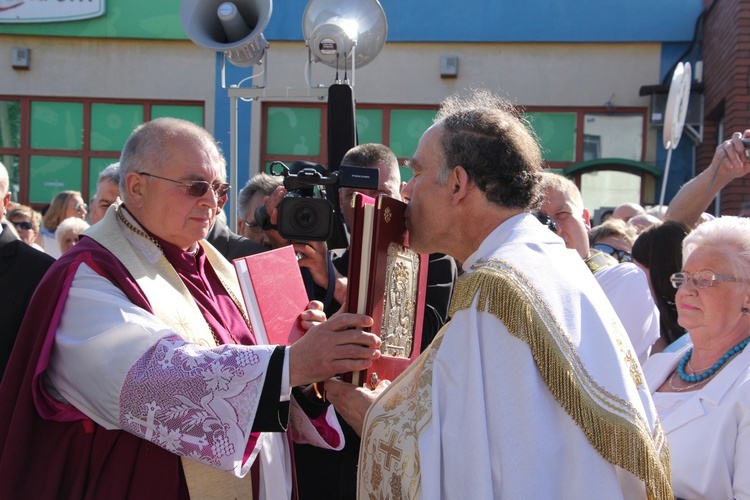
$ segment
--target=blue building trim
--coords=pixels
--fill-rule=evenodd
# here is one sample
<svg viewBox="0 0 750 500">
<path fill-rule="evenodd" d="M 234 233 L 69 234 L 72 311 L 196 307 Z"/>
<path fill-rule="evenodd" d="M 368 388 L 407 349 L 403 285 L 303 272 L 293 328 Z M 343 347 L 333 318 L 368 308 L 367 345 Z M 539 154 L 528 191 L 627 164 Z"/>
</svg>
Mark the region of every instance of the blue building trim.
<svg viewBox="0 0 750 500">
<path fill-rule="evenodd" d="M 231 103 L 226 89 L 222 88 L 222 74 L 221 70 L 222 58 L 221 53 L 217 53 L 215 68 L 215 92 L 214 135 L 222 149 L 227 163 L 227 175 L 231 177 L 230 166 L 232 152 L 230 146 L 230 123 Z M 251 103 L 238 100 L 238 118 L 237 129 L 238 144 L 237 148 L 238 168 L 237 179 L 227 178 L 233 190 L 241 190 L 250 178 L 250 159 Z M 244 78 L 252 74 L 252 68 L 239 68 L 227 63 L 225 73 L 227 86 L 238 83 Z M 225 212 L 229 214 L 231 196 L 225 207 Z"/>
<path fill-rule="evenodd" d="M 437 3 L 433 0 L 380 0 L 389 24 L 388 42 L 547 42 L 568 43 L 667 42 L 688 41 L 692 39 L 695 23 L 703 8 L 703 0 L 491 0 L 463 0 Z M 302 39 L 302 17 L 308 0 L 276 0 L 273 14 L 265 35 L 268 40 L 298 41 Z"/>
</svg>

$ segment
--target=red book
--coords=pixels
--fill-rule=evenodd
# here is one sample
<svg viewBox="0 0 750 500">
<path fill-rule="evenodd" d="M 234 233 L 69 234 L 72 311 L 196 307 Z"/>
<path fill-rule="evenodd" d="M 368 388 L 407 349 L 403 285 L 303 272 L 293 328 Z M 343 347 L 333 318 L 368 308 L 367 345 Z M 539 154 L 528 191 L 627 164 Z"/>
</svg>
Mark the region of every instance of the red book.
<svg viewBox="0 0 750 500">
<path fill-rule="evenodd" d="M 380 379 L 394 380 L 420 353 L 421 339 L 427 276 L 428 255 L 414 253 L 408 246 L 408 235 L 405 224 L 405 203 L 381 194 L 371 206 L 367 197 L 357 194 L 354 199 L 355 218 L 350 245 L 349 268 L 348 311 L 368 314 L 375 319 L 371 331 L 377 333 L 383 342 L 381 348 L 382 356 L 366 372 L 352 373 L 352 383 L 374 388 Z"/>
<path fill-rule="evenodd" d="M 304 333 L 300 323 L 299 316 L 306 308 L 309 301 L 302 278 L 294 249 L 291 245 L 236 259 L 234 263 L 246 307 L 256 340 L 258 344 L 279 345 L 290 345 L 300 339 Z"/>
</svg>

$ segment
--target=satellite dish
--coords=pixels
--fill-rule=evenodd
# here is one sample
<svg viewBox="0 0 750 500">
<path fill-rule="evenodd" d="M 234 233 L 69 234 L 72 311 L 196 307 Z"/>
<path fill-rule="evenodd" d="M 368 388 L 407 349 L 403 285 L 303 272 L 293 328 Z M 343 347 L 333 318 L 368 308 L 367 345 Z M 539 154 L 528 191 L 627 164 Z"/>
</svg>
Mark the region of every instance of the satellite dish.
<svg viewBox="0 0 750 500">
<path fill-rule="evenodd" d="M 387 35 L 387 23 L 384 11 L 378 0 L 310 0 L 304 12 L 302 26 L 303 36 L 310 50 L 313 62 L 321 62 L 333 68 L 352 69 L 352 52 L 354 49 L 354 67 L 360 68 L 372 61 L 383 48 Z"/>
<path fill-rule="evenodd" d="M 691 66 L 689 62 L 684 64 L 680 61 L 674 70 L 670 86 L 666 105 L 664 121 L 663 138 L 663 144 L 665 149 L 676 149 L 681 137 L 683 130 L 688 107 L 692 77 Z"/>
<path fill-rule="evenodd" d="M 668 153 L 662 182 L 660 205 L 664 205 L 666 189 L 672 153 L 679 143 L 683 130 L 689 101 L 692 76 L 690 63 L 679 62 L 675 68 L 670 86 L 665 110 L 663 134 L 663 144 Z"/>
</svg>

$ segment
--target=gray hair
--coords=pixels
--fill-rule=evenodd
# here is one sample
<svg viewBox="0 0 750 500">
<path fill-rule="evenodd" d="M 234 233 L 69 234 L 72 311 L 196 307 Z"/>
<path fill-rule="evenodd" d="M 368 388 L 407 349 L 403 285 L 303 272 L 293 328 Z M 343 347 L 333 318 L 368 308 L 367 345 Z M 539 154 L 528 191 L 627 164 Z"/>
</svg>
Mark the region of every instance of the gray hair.
<svg viewBox="0 0 750 500">
<path fill-rule="evenodd" d="M 55 233 L 55 237 L 59 246 L 67 231 L 71 231 L 71 230 L 79 234 L 90 227 L 86 221 L 78 217 L 69 217 L 60 222 Z"/>
<path fill-rule="evenodd" d="M 124 146 L 119 160 L 120 170 L 120 176 L 119 187 L 124 199 L 127 195 L 126 180 L 128 174 L 141 172 L 156 173 L 171 160 L 171 149 L 165 145 L 176 138 L 187 138 L 202 142 L 204 146 L 215 147 L 221 159 L 221 181 L 226 180 L 226 163 L 218 144 L 212 135 L 200 126 L 185 120 L 168 117 L 155 119 L 140 125 L 133 131 Z"/>
<path fill-rule="evenodd" d="M 266 196 L 270 196 L 275 190 L 279 186 L 283 185 L 284 176 L 275 176 L 264 173 L 260 173 L 252 177 L 241 190 L 238 195 L 238 199 L 237 203 L 238 209 L 238 214 L 245 220 L 248 214 L 246 213 L 248 205 L 252 197 L 257 193 L 262 193 Z"/>
<path fill-rule="evenodd" d="M 452 96 L 445 100 L 435 118 L 435 123 L 443 128 L 440 139 L 444 162 L 437 179 L 438 183 L 444 183 L 452 169 L 458 166 L 463 167 L 471 180 L 483 191 L 490 202 L 503 207 L 533 210 L 540 205 L 539 174 L 543 167 L 541 149 L 532 129 L 508 101 L 486 90 L 477 90 L 467 97 Z"/>
<path fill-rule="evenodd" d="M 562 193 L 568 201 L 583 212 L 585 207 L 581 193 L 579 189 L 573 181 L 563 176 L 550 171 L 545 171 L 541 173 L 540 186 L 544 197 L 547 197 L 546 192 L 551 189 Z"/>
<path fill-rule="evenodd" d="M 119 186 L 120 180 L 120 173 L 119 162 L 115 162 L 107 166 L 99 175 L 97 180 L 97 184 L 106 181 Z"/>
<path fill-rule="evenodd" d="M 735 278 L 750 282 L 750 219 L 736 216 L 722 216 L 722 217 L 699 224 L 691 233 L 686 236 L 683 242 L 683 266 L 694 250 L 700 247 L 725 248 L 731 250 L 730 264 Z"/>
</svg>

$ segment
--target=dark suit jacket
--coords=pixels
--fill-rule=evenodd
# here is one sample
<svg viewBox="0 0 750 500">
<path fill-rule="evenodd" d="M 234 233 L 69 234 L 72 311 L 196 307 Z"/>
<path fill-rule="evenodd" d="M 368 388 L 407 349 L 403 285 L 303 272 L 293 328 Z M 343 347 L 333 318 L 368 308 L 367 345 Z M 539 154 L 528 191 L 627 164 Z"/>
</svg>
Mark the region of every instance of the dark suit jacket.
<svg viewBox="0 0 750 500">
<path fill-rule="evenodd" d="M 233 233 L 221 219 L 218 218 L 209 232 L 205 239 L 215 247 L 227 260 L 231 261 L 237 258 L 255 254 L 271 249 L 252 240 Z"/>
<path fill-rule="evenodd" d="M 35 289 L 49 267 L 55 262 L 54 258 L 22 242 L 3 224 L 3 230 L 0 236 L 0 379 L 4 372 L 26 310 Z"/>
</svg>

